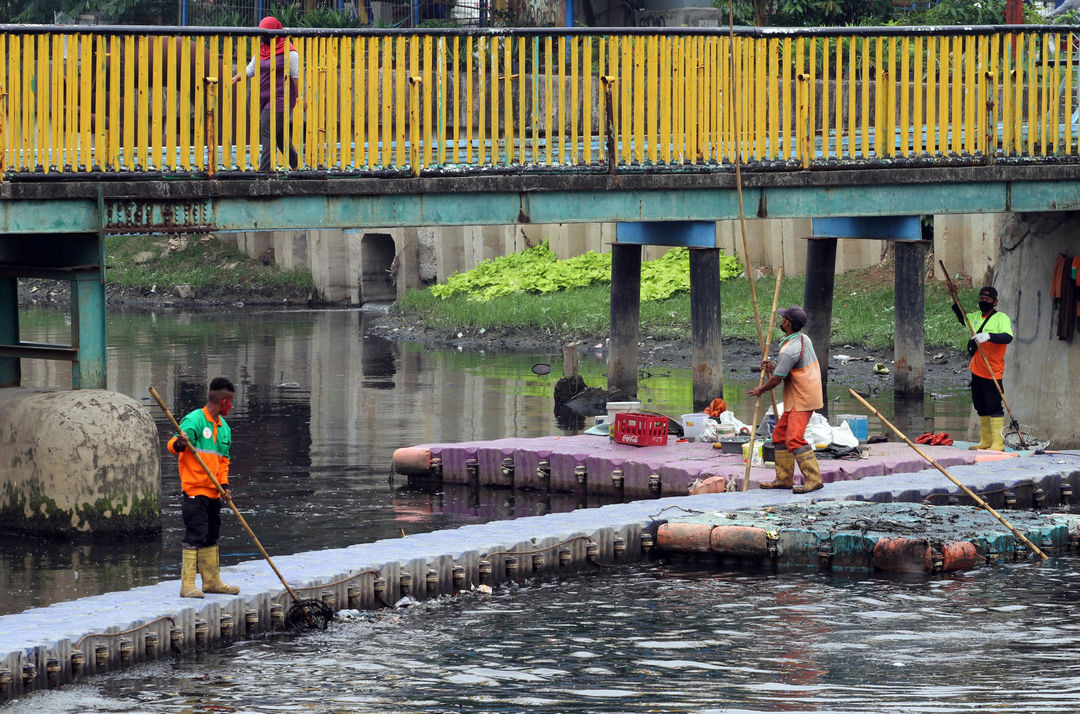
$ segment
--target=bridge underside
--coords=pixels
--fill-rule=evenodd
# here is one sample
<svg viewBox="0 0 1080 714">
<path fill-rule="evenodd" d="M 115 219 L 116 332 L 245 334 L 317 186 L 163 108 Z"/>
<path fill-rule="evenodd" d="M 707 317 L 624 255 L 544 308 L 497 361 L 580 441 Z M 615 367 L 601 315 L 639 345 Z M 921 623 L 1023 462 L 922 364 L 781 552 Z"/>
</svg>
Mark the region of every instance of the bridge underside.
<svg viewBox="0 0 1080 714">
<path fill-rule="evenodd" d="M 0 234 L 195 232 L 490 224 L 723 220 L 739 218 L 739 202 L 733 173 L 498 175 L 404 179 L 344 178 L 326 174 L 304 173 L 273 179 L 231 178 L 220 174 L 214 180 L 189 176 L 126 180 L 122 176 L 101 175 L 93 182 L 57 180 L 41 174 L 0 185 Z M 1080 165 L 1000 165 L 913 169 L 817 170 L 790 172 L 744 172 L 743 203 L 747 218 L 882 216 L 1080 210 Z"/>
</svg>

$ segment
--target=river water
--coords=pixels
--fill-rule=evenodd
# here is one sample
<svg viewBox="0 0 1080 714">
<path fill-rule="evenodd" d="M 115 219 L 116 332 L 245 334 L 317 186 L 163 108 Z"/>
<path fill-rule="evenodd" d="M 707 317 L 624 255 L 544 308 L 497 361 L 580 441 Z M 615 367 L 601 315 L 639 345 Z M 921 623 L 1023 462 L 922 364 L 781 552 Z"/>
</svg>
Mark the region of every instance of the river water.
<svg viewBox="0 0 1080 714">
<path fill-rule="evenodd" d="M 1074 562 L 1062 561 L 1047 567 L 1012 565 L 938 579 L 839 578 L 813 573 L 700 573 L 658 564 L 499 589 L 491 596 L 470 595 L 362 617 L 323 633 L 240 642 L 219 653 L 188 657 L 99 678 L 61 692 L 40 693 L 8 707 L 14 711 L 520 711 L 957 711 L 981 705 L 1000 711 L 1080 711 L 1079 665 L 1057 654 L 1075 642 Z M 577 432 L 552 412 L 551 391 L 559 373 L 559 345 L 548 354 L 516 355 L 435 351 L 363 336 L 367 312 L 242 310 L 224 314 L 114 313 L 109 315 L 109 388 L 141 400 L 151 411 L 164 441 L 171 430 L 146 393 L 154 385 L 177 415 L 202 405 L 208 379 L 225 374 L 237 384 L 236 406 L 229 419 L 234 431 L 233 480 L 236 502 L 271 555 L 321 549 L 490 520 L 594 505 L 569 496 L 541 500 L 529 493 L 487 489 L 411 487 L 389 473 L 394 448 L 421 443 Z M 178 577 L 180 529 L 175 463 L 162 449 L 163 533 L 142 542 L 62 544 L 0 538 L 0 613 Z M 676 416 L 690 410 L 690 374 L 684 370 L 654 370 L 642 378 L 638 394 L 647 408 Z M 965 393 L 926 402 L 925 411 L 907 418 L 917 428 L 963 432 L 969 408 Z M 63 313 L 37 309 L 21 314 L 22 340 L 65 342 L 70 330 Z M 224 565 L 259 557 L 231 516 L 226 516 L 221 552 Z M 68 386 L 71 374 L 63 363 L 23 362 L 25 386 Z M 746 381 L 729 380 L 725 398 L 744 419 L 753 410 Z M 580 369 L 589 385 L 604 386 L 602 353 L 584 357 Z M 843 398 L 832 403 L 833 413 L 861 411 Z M 530 368 L 539 361 L 552 364 L 552 374 L 537 377 Z M 884 394 L 873 403 L 887 415 L 897 408 Z"/>
</svg>

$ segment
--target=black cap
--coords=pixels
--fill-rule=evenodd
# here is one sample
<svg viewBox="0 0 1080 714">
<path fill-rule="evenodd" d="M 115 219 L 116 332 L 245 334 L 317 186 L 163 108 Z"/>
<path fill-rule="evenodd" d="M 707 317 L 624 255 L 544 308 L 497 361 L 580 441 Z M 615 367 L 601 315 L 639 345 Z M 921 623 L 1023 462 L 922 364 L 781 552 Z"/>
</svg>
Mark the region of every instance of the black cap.
<svg viewBox="0 0 1080 714">
<path fill-rule="evenodd" d="M 980 297 L 984 295 L 996 300 L 998 296 L 997 290 L 992 286 L 985 286 L 980 288 L 979 295 Z"/>
<path fill-rule="evenodd" d="M 782 317 L 786 317 L 791 322 L 793 329 L 797 331 L 802 329 L 805 325 L 807 321 L 807 317 L 805 312 L 800 306 L 794 305 L 788 308 L 778 310 L 777 314 Z"/>
</svg>

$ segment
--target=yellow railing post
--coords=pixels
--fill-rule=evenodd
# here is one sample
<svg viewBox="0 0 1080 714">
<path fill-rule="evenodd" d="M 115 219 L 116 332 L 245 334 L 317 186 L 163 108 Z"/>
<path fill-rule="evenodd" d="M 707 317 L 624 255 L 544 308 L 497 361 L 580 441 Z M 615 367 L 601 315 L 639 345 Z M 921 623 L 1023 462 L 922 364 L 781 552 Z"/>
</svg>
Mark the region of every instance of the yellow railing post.
<svg viewBox="0 0 1080 714">
<path fill-rule="evenodd" d="M 809 91 L 809 74 L 803 73 L 798 75 L 798 121 L 797 125 L 799 152 L 803 168 L 809 168 L 811 161 L 811 152 L 812 146 L 808 97 Z"/>
<path fill-rule="evenodd" d="M 1009 33 L 969 28 L 928 32 L 899 27 L 839 36 L 835 30 L 789 28 L 765 35 L 703 31 L 578 35 L 572 31 L 436 34 L 421 29 L 376 35 L 353 31 L 307 33 L 280 39 L 301 49 L 302 75 L 295 91 L 284 69 L 271 62 L 268 79 L 292 101 L 297 93 L 309 102 L 306 112 L 269 112 L 269 142 L 261 149 L 274 170 L 295 143 L 307 167 L 349 172 L 396 168 L 414 173 L 437 166 L 540 166 L 557 170 L 592 164 L 598 155 L 609 171 L 621 164 L 655 168 L 730 162 L 738 151 L 750 161 L 794 161 L 803 168 L 822 158 L 831 161 L 884 161 L 894 156 L 929 158 L 986 156 L 1067 157 L 1078 152 L 1071 114 L 1077 111 L 1074 32 L 1063 26 Z M 259 69 L 252 81 L 227 82 L 260 47 L 257 35 L 211 35 L 198 30 L 108 31 L 62 28 L 49 32 L 9 31 L 0 38 L 5 62 L 0 165 L 6 172 L 175 171 L 214 174 L 221 168 L 254 169 L 260 154 Z"/>
<path fill-rule="evenodd" d="M 408 79 L 410 84 L 409 113 L 410 126 L 409 137 L 409 156 L 411 173 L 413 177 L 419 177 L 421 171 L 419 138 L 420 134 L 420 90 L 422 83 L 422 77 L 417 75 L 410 75 Z"/>
<path fill-rule="evenodd" d="M 216 105 L 215 101 L 217 78 L 210 76 L 204 78 L 206 89 L 205 129 L 206 145 L 208 156 L 206 170 L 210 178 L 214 177 L 217 165 L 217 146 L 215 122 Z"/>
</svg>

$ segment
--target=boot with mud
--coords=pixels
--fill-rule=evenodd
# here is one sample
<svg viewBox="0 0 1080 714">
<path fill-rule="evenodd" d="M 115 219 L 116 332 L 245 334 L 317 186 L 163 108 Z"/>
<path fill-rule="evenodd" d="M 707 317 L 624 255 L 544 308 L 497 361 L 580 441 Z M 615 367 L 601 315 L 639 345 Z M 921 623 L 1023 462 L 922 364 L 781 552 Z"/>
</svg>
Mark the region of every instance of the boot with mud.
<svg viewBox="0 0 1080 714">
<path fill-rule="evenodd" d="M 195 583 L 198 566 L 198 550 L 184 546 L 182 553 L 181 587 L 180 596 L 190 598 L 204 598 L 204 593 L 196 587 Z"/>
<path fill-rule="evenodd" d="M 240 592 L 239 587 L 225 584 L 221 581 L 219 567 L 219 547 L 215 546 L 204 548 L 198 550 L 198 564 L 202 579 L 203 592 L 235 595 Z"/>
<path fill-rule="evenodd" d="M 823 484 L 817 459 L 812 447 L 807 446 L 805 450 L 795 455 L 800 470 L 804 477 L 804 481 L 803 485 L 793 487 L 792 492 L 798 494 L 809 493 L 823 488 Z"/>
<path fill-rule="evenodd" d="M 1004 426 L 1004 416 L 998 417 L 986 417 L 989 423 L 990 437 L 990 443 L 987 450 L 1005 451 L 1005 445 L 1003 440 L 1002 433 Z"/>
<path fill-rule="evenodd" d="M 774 460 L 776 477 L 773 481 L 761 483 L 759 487 L 763 489 L 792 489 L 794 484 L 793 481 L 795 465 L 795 456 L 785 448 L 774 444 Z"/>
<path fill-rule="evenodd" d="M 980 426 L 980 442 L 969 447 L 969 450 L 985 450 L 990 448 L 993 438 L 992 432 L 991 417 L 979 416 Z"/>
</svg>

